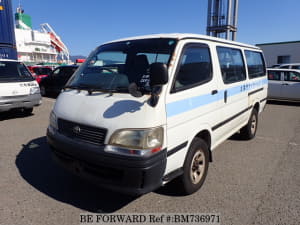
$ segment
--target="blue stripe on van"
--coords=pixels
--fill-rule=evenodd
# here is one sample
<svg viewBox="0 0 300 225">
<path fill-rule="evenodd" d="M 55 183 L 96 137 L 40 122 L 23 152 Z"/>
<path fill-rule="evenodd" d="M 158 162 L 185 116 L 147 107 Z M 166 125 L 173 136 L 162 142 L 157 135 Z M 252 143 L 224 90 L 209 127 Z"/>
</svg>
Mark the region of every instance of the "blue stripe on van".
<svg viewBox="0 0 300 225">
<path fill-rule="evenodd" d="M 248 92 L 255 89 L 259 88 L 268 83 L 268 79 L 265 79 L 261 80 L 245 84 L 236 86 L 229 89 L 220 90 L 217 94 L 213 95 L 211 93 L 199 96 L 196 96 L 189 98 L 184 99 L 167 104 L 166 109 L 167 113 L 167 117 L 171 117 L 182 113 L 187 112 L 202 106 L 224 99 L 224 92 L 227 91 L 227 97 L 231 97 L 246 91 Z"/>
<path fill-rule="evenodd" d="M 223 92 L 218 92 L 218 93 L 214 95 L 210 94 L 203 95 L 185 99 L 177 101 L 167 104 L 167 117 L 170 117 L 186 112 L 194 109 L 217 101 L 223 98 L 224 98 L 224 92 L 222 91 Z"/>
</svg>

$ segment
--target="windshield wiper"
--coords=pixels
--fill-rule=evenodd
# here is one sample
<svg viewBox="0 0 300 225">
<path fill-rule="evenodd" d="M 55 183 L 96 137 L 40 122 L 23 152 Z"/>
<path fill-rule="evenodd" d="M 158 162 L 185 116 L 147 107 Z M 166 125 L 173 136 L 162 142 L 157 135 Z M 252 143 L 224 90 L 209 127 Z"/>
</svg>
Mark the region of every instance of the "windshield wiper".
<svg viewBox="0 0 300 225">
<path fill-rule="evenodd" d="M 66 86 L 65 87 L 64 85 L 63 90 L 68 89 L 77 89 L 75 90 L 81 89 L 79 86 L 69 85 Z"/>
<path fill-rule="evenodd" d="M 88 89 L 89 94 L 91 94 L 96 91 L 107 93 L 110 93 L 112 95 L 114 93 L 123 92 L 121 93 L 125 92 L 128 92 L 128 88 L 126 87 L 118 87 L 111 89 L 105 88 L 107 89 L 103 88 L 101 88 L 95 87 L 97 88 L 90 87 L 92 88 Z"/>
<path fill-rule="evenodd" d="M 81 90 L 87 90 L 90 95 L 94 92 L 96 91 L 101 92 L 110 93 L 114 93 L 127 91 L 128 93 L 128 88 L 126 87 L 117 87 L 113 89 L 108 89 L 96 87 L 90 86 L 86 86 L 78 85 L 80 86 L 72 85 L 68 85 L 70 86 L 66 86 L 63 88 L 64 90 L 68 88 L 70 89 Z"/>
<path fill-rule="evenodd" d="M 118 92 L 128 92 L 128 87 L 116 87 L 112 89 L 107 89 L 108 92 L 115 92 L 113 93 Z"/>
</svg>

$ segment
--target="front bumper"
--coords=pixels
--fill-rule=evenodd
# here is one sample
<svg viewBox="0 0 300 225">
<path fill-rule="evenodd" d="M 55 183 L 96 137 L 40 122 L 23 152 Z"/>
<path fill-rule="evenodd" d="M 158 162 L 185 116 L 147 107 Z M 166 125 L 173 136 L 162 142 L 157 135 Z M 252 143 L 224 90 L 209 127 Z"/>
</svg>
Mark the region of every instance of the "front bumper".
<svg viewBox="0 0 300 225">
<path fill-rule="evenodd" d="M 99 146 L 80 141 L 63 135 L 57 132 L 49 132 L 48 128 L 47 135 L 47 140 L 51 148 L 55 161 L 70 171 L 95 183 L 102 187 L 116 191 L 128 194 L 140 195 L 154 190 L 162 185 L 162 178 L 165 171 L 167 154 L 166 155 L 166 150 L 159 152 L 150 157 L 145 158 L 124 156 L 112 154 L 104 152 L 104 146 Z"/>
<path fill-rule="evenodd" d="M 0 97 L 0 112 L 7 111 L 18 108 L 32 108 L 32 107 L 40 105 L 42 101 L 41 99 L 42 99 L 40 94 L 35 94 L 31 95 L 17 96 L 12 96 Z"/>
</svg>

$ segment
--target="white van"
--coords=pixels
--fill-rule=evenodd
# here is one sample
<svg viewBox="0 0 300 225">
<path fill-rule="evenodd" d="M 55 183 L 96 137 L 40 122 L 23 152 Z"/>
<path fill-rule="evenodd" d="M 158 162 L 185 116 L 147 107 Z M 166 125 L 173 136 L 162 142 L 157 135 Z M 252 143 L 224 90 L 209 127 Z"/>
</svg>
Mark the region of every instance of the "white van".
<svg viewBox="0 0 300 225">
<path fill-rule="evenodd" d="M 203 183 L 207 174 L 208 165 L 212 160 L 212 152 L 218 145 L 237 132 L 247 140 L 255 136 L 259 115 L 265 107 L 267 94 L 267 80 L 265 64 L 262 51 L 257 47 L 206 36 L 189 34 L 159 34 L 119 40 L 104 44 L 94 50 L 83 65 L 75 72 L 58 98 L 51 113 L 47 136 L 54 158 L 64 166 L 81 176 L 95 181 L 103 187 L 125 193 L 142 194 L 153 190 L 176 178 L 183 193 L 190 194 L 198 190 Z"/>
<path fill-rule="evenodd" d="M 35 79 L 34 79 L 29 71 L 25 65 L 21 62 L 14 60 L 4 59 L 0 59 L 0 112 L 8 111 L 14 109 L 18 109 L 22 110 L 25 115 L 31 115 L 34 106 L 38 106 L 42 103 L 39 86 Z"/>
</svg>

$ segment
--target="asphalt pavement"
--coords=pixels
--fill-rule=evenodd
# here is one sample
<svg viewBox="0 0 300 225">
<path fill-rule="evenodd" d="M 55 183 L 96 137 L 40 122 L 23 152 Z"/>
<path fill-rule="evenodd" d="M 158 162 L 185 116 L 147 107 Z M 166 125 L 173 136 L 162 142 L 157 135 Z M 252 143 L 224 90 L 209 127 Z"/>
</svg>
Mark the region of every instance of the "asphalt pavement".
<svg viewBox="0 0 300 225">
<path fill-rule="evenodd" d="M 249 141 L 243 141 L 233 137 L 222 144 L 213 152 L 213 162 L 209 166 L 209 171 L 205 183 L 199 191 L 189 196 L 181 196 L 173 185 L 168 185 L 155 191 L 139 197 L 128 196 L 101 189 L 68 173 L 53 162 L 45 137 L 50 112 L 55 100 L 50 98 L 43 98 L 43 105 L 34 109 L 33 115 L 25 117 L 17 114 L 5 113 L 0 113 L 0 224 L 7 225 L 51 225 L 56 224 L 63 225 L 80 224 L 80 213 L 181 213 L 216 213 L 220 215 L 221 223 L 225 225 L 234 224 L 249 225 L 253 224 L 272 225 L 298 225 L 300 220 L 300 122 L 300 104 L 270 102 L 259 118 L 259 125 L 256 138 Z"/>
</svg>

